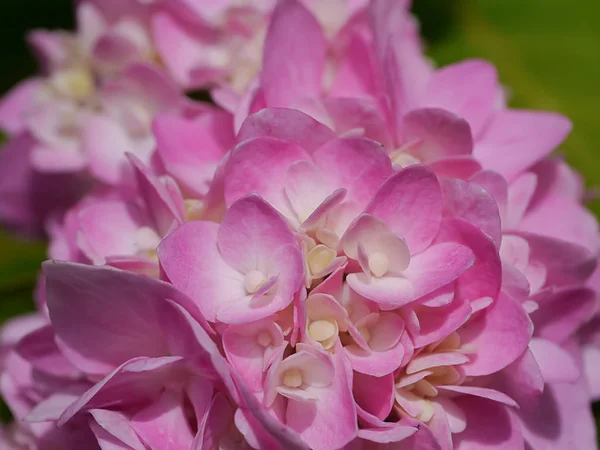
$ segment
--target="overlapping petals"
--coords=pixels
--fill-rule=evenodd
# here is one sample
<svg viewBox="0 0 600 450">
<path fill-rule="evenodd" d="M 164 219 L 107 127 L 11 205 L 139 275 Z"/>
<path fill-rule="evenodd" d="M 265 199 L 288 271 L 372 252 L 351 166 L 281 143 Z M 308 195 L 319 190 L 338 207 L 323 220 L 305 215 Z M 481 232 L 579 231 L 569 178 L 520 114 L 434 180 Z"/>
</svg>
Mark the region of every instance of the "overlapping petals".
<svg viewBox="0 0 600 450">
<path fill-rule="evenodd" d="M 19 232 L 47 232 L 51 241 L 36 295 L 39 312 L 7 322 L 0 335 L 0 390 L 16 421 L 0 431 L 2 448 L 121 449 L 478 449 L 587 449 L 596 447 L 590 401 L 600 396 L 598 377 L 597 256 L 600 246 L 597 222 L 583 205 L 583 183 L 563 160 L 549 155 L 567 135 L 572 124 L 559 114 L 508 109 L 495 67 L 486 61 L 470 60 L 434 70 L 422 52 L 418 29 L 405 1 L 159 1 L 80 2 L 77 33 L 34 32 L 30 40 L 43 57 L 45 76 L 21 82 L 0 104 L 0 124 L 10 139 L 0 157 L 0 218 Z M 185 97 L 190 89 L 208 89 L 214 105 Z"/>
</svg>

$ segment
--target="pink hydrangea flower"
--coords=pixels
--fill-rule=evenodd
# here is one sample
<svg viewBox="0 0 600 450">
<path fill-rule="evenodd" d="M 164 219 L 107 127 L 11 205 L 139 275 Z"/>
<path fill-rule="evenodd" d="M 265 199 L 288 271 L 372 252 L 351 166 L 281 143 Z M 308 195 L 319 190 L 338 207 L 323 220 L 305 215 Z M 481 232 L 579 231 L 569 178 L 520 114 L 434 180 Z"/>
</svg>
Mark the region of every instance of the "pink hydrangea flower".
<svg viewBox="0 0 600 450">
<path fill-rule="evenodd" d="M 407 13 L 408 1 L 326 2 L 302 0 L 202 3 L 185 0 L 82 4 L 78 11 L 87 27 L 74 37 L 39 33 L 34 40 L 47 53 L 48 79 L 24 82 L 0 107 L 0 121 L 28 151 L 7 153 L 25 166 L 5 186 L 16 185 L 11 218 L 18 224 L 41 218 L 51 238 L 50 261 L 44 264 L 37 297 L 39 313 L 7 323 L 0 337 L 0 390 L 18 421 L 0 434 L 6 447 L 112 448 L 344 449 L 530 449 L 596 448 L 590 401 L 597 398 L 597 256 L 600 245 L 597 221 L 582 207 L 583 183 L 562 160 L 549 156 L 571 130 L 568 120 L 556 114 L 508 109 L 494 67 L 483 61 L 469 61 L 434 70 L 422 53 L 416 23 Z M 66 198 L 50 218 L 43 208 L 24 214 L 14 204 L 40 190 L 50 199 L 52 192 L 28 180 L 32 171 L 49 179 L 69 170 L 97 179 L 89 194 L 62 214 L 77 198 Z M 82 79 L 65 77 L 70 94 L 58 93 L 29 116 L 39 86 L 58 83 L 84 60 L 85 68 L 105 78 L 90 93 L 94 107 L 77 97 Z M 181 98 L 179 86 L 212 86 L 217 106 L 193 104 Z M 175 83 L 150 64 L 155 47 Z M 60 134 L 62 118 L 74 114 L 77 133 Z M 85 59 L 63 51 L 68 40 L 85 49 Z M 53 156 L 56 148 L 71 152 L 66 160 Z"/>
</svg>

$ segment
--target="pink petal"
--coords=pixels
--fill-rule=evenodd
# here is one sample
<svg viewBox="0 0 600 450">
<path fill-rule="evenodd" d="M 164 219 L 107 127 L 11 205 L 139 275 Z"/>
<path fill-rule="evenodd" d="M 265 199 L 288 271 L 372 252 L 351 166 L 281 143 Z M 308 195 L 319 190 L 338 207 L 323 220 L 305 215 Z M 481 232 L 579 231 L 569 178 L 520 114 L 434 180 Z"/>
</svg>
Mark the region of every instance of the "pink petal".
<svg viewBox="0 0 600 450">
<path fill-rule="evenodd" d="M 254 194 L 237 201 L 228 209 L 220 225 L 217 237 L 219 250 L 224 260 L 232 267 L 245 274 L 253 270 L 261 270 L 265 275 L 275 252 L 286 246 L 296 246 L 296 241 L 291 230 L 280 214 L 270 205 L 260 197 Z M 298 249 L 298 256 L 300 259 L 300 253 Z"/>
<path fill-rule="evenodd" d="M 408 144 L 415 142 L 414 148 L 409 152 L 421 161 L 427 163 L 448 157 L 472 154 L 473 142 L 469 125 L 465 120 L 443 109 L 429 108 L 411 110 L 404 118 L 403 133 L 403 141 Z"/>
<path fill-rule="evenodd" d="M 562 343 L 567 339 L 584 323 L 593 315 L 597 308 L 597 293 L 591 289 L 576 287 L 560 289 L 548 294 L 540 294 L 539 302 L 541 306 L 538 310 L 532 313 L 531 317 L 535 325 L 536 335 L 557 343 Z"/>
<path fill-rule="evenodd" d="M 393 174 L 390 160 L 382 146 L 373 140 L 358 138 L 344 138 L 331 140 L 313 154 L 313 159 L 316 165 L 326 174 L 330 182 L 337 188 L 345 188 L 348 192 L 348 198 L 357 203 L 360 207 L 364 207 L 387 178 Z M 336 171 L 331 171 L 331 167 L 336 167 Z"/>
<path fill-rule="evenodd" d="M 394 400 L 394 377 L 392 373 L 379 377 L 375 377 L 357 372 L 353 374 L 353 394 L 357 404 L 363 409 L 383 421 L 390 414 Z"/>
<path fill-rule="evenodd" d="M 525 170 L 546 156 L 562 143 L 571 130 L 571 122 L 563 116 L 551 113 L 520 110 L 504 110 L 495 114 L 490 124 L 476 144 L 474 154 L 486 169 L 497 171 L 509 181 L 521 172 Z"/>
<path fill-rule="evenodd" d="M 434 174 L 428 169 L 423 166 L 416 165 L 408 167 L 393 175 L 381 186 L 367 207 L 365 211 L 384 221 L 394 233 L 405 239 L 412 254 L 422 251 L 431 243 L 438 231 L 441 222 L 442 204 L 442 197 L 439 184 Z"/>
<path fill-rule="evenodd" d="M 466 119 L 469 123 L 475 137 L 479 136 L 483 128 L 491 118 L 498 96 L 500 88 L 495 67 L 487 62 L 479 60 L 469 60 L 445 67 L 435 72 L 430 82 L 423 102 L 423 106 L 433 106 L 446 109 Z"/>
<path fill-rule="evenodd" d="M 205 195 L 211 182 L 218 163 L 225 153 L 233 144 L 233 133 L 230 116 L 225 114 L 208 113 L 192 121 L 178 116 L 160 115 L 153 121 L 153 131 L 157 141 L 158 151 L 168 173 L 175 177 L 186 189 L 200 196 Z"/>
<path fill-rule="evenodd" d="M 152 448 L 163 448 L 171 450 L 185 450 L 189 449 L 192 443 L 193 437 L 184 408 L 183 397 L 181 393 L 166 390 L 156 402 L 134 415 L 131 419 L 131 425 L 146 445 Z"/>
<path fill-rule="evenodd" d="M 111 450 L 113 447 L 108 446 L 109 444 L 115 446 L 114 449 L 122 449 L 145 450 L 144 445 L 131 426 L 128 419 L 124 414 L 114 411 L 99 409 L 93 409 L 90 412 L 94 420 L 90 422 L 90 426 L 94 432 L 103 450 L 107 449 Z"/>
<path fill-rule="evenodd" d="M 490 237 L 499 245 L 501 241 L 501 237 L 502 233 L 500 215 L 495 199 L 483 188 L 475 183 L 456 179 L 442 181 L 442 188 L 444 196 L 446 214 L 453 217 L 459 217 L 479 228 Z"/>
<path fill-rule="evenodd" d="M 35 97 L 41 89 L 42 80 L 38 78 L 29 78 L 17 85 L 2 98 L 0 102 L 0 127 L 3 131 L 12 135 L 16 134 L 24 130 L 25 126 L 25 113 L 34 105 Z"/>
<path fill-rule="evenodd" d="M 529 346 L 532 353 L 538 365 L 544 380 L 547 383 L 572 383 L 577 381 L 581 374 L 578 364 L 573 355 L 569 354 L 568 350 L 556 344 L 549 340 L 538 338 L 533 338 Z"/>
<path fill-rule="evenodd" d="M 488 236 L 476 227 L 463 219 L 455 218 L 444 220 L 436 242 L 450 242 L 467 246 L 471 249 L 475 257 L 475 263 L 456 280 L 457 290 L 457 295 L 471 302 L 484 298 L 496 298 L 500 290 L 502 279 L 502 266 L 495 242 Z"/>
<path fill-rule="evenodd" d="M 328 387 L 320 390 L 319 400 L 315 403 L 311 403 L 295 401 L 289 401 L 286 414 L 286 420 L 289 427 L 297 431 L 306 443 L 313 448 L 318 448 L 324 450 L 334 450 L 342 447 L 355 438 L 358 432 L 358 427 L 356 421 L 356 407 L 352 395 L 352 380 L 351 369 L 343 351 L 338 346 L 332 355 L 335 368 L 335 376 L 332 384 Z"/>
<path fill-rule="evenodd" d="M 225 305 L 231 303 L 238 303 L 247 296 L 243 286 L 243 275 L 234 270 L 223 260 L 217 245 L 218 224 L 211 222 L 189 222 L 180 227 L 163 240 L 158 248 L 159 261 L 163 270 L 170 282 L 196 302 L 204 317 L 210 321 L 215 321 L 219 310 Z"/>
<path fill-rule="evenodd" d="M 140 249 L 136 244 L 136 234 L 140 228 L 150 226 L 150 219 L 136 205 L 119 201 L 90 203 L 79 211 L 78 218 L 81 234 L 85 240 L 88 257 L 95 261 L 102 263 L 108 256 L 129 256 L 136 255 Z"/>
<path fill-rule="evenodd" d="M 593 449 L 597 445 L 596 428 L 589 402 L 589 395 L 585 380 L 581 378 L 577 383 L 565 383 L 547 384 L 540 402 L 533 408 L 529 408 L 520 415 L 521 428 L 526 441 L 533 450 L 562 450 L 566 448 L 587 449 Z"/>
<path fill-rule="evenodd" d="M 118 367 L 87 391 L 67 408 L 60 418 L 59 424 L 64 424 L 77 414 L 83 411 L 107 406 L 119 401 L 123 403 L 123 393 L 127 392 L 125 403 L 132 405 L 144 400 L 148 401 L 158 397 L 163 390 L 166 382 L 181 372 L 182 364 L 182 357 L 171 357 L 153 358 L 139 357 L 128 361 Z"/>
<path fill-rule="evenodd" d="M 135 148 L 131 140 L 119 123 L 116 122 L 105 116 L 96 115 L 88 119 L 85 125 L 82 136 L 82 146 L 85 153 L 89 160 L 90 170 L 94 176 L 103 181 L 110 184 L 117 184 L 122 180 L 126 180 L 130 172 L 125 154 L 128 152 L 135 152 Z"/>
<path fill-rule="evenodd" d="M 237 135 L 237 141 L 240 142 L 257 137 L 271 137 L 294 143 L 311 153 L 329 141 L 335 138 L 336 134 L 330 129 L 310 116 L 300 111 L 294 109 L 278 108 L 265 108 L 247 118 L 242 125 Z"/>
<path fill-rule="evenodd" d="M 126 361 L 140 355 L 155 357 L 169 355 L 173 345 L 177 344 L 179 337 L 184 340 L 189 338 L 178 314 L 165 299 L 171 299 L 183 304 L 192 312 L 196 309 L 190 300 L 174 289 L 172 285 L 136 274 L 121 271 L 108 267 L 97 267 L 68 263 L 46 262 L 43 267 L 46 278 L 48 308 L 57 338 L 57 343 L 67 358 L 77 367 L 88 373 L 103 374 Z M 171 335 L 169 339 L 162 333 L 148 333 L 148 329 L 162 330 Z M 203 320 L 196 311 L 195 315 L 201 324 Z M 205 321 L 203 326 L 208 329 Z"/>
<path fill-rule="evenodd" d="M 473 265 L 475 258 L 474 253 L 467 247 L 459 244 L 451 243 L 435 244 L 423 252 L 412 257 L 409 267 L 405 272 L 405 275 L 412 284 L 414 291 L 414 298 L 417 299 L 432 292 L 453 281 Z"/>
<path fill-rule="evenodd" d="M 149 168 L 136 157 L 131 154 L 127 154 L 129 161 L 133 167 L 139 193 L 143 200 L 154 227 L 157 232 L 161 237 L 167 234 L 175 226 L 179 225 L 185 221 L 183 199 L 180 194 L 175 199 L 167 183 L 172 180 L 166 177 L 162 182 L 157 176 L 151 172 Z"/>
<path fill-rule="evenodd" d="M 506 406 L 486 400 L 464 396 L 454 401 L 466 414 L 467 427 L 462 433 L 455 435 L 455 449 L 460 450 L 488 450 L 502 448 L 520 450 L 525 448 L 519 424 L 515 417 Z"/>
<path fill-rule="evenodd" d="M 225 167 L 225 198 L 228 205 L 249 194 L 256 193 L 260 195 L 268 201 L 287 217 L 293 217 L 292 213 L 287 205 L 287 200 L 284 193 L 284 187 L 287 170 L 292 163 L 303 160 L 310 161 L 308 154 L 300 147 L 292 143 L 272 138 L 260 137 L 243 142 L 234 149 Z"/>
<path fill-rule="evenodd" d="M 501 294 L 492 306 L 486 309 L 483 314 L 474 318 L 459 330 L 462 346 L 472 348 L 474 352 L 469 352 L 470 362 L 462 366 L 468 376 L 487 375 L 498 371 L 514 361 L 524 352 L 528 345 L 533 331 L 533 326 L 527 314 L 521 305 L 505 295 Z M 502 346 L 498 348 L 497 342 L 503 342 Z"/>
<path fill-rule="evenodd" d="M 392 147 L 392 137 L 378 105 L 372 99 L 366 98 L 326 98 L 324 103 L 329 119 L 332 123 L 335 130 L 339 135 L 356 130 L 360 130 L 365 137 L 372 139 L 383 144 L 387 147 Z"/>
<path fill-rule="evenodd" d="M 447 392 L 469 395 L 488 399 L 513 407 L 517 406 L 516 402 L 505 394 L 496 390 L 487 388 L 467 386 L 462 385 L 458 386 L 441 385 L 436 387 L 440 390 Z"/>
<path fill-rule="evenodd" d="M 411 282 L 404 277 L 386 276 L 380 278 L 372 277 L 363 273 L 352 273 L 348 275 L 346 280 L 349 286 L 356 292 L 366 298 L 382 305 L 398 307 L 411 302 L 416 299 Z"/>
<path fill-rule="evenodd" d="M 420 327 L 419 333 L 413 338 L 415 347 L 420 348 L 437 341 L 447 336 L 458 328 L 467 321 L 471 314 L 472 309 L 469 303 L 456 297 L 449 305 L 438 307 L 431 307 L 419 306 L 415 307 L 419 319 Z"/>
<path fill-rule="evenodd" d="M 268 106 L 288 107 L 297 99 L 304 97 L 317 97 L 321 90 L 321 81 L 324 68 L 326 47 L 324 37 L 320 25 L 307 9 L 295 0 L 286 0 L 278 5 L 275 9 L 266 35 L 261 78 L 261 84 Z M 302 35 L 302 39 L 297 38 Z"/>
<path fill-rule="evenodd" d="M 523 408 L 533 406 L 537 403 L 544 389 L 544 377 L 533 353 L 528 349 L 516 360 L 501 371 L 496 374 L 495 378 L 498 384 L 493 384 L 501 391 L 506 393 L 518 403 Z"/>
<path fill-rule="evenodd" d="M 283 342 L 283 336 L 278 326 L 268 318 L 255 323 L 236 326 L 230 326 L 222 333 L 223 347 L 228 361 L 247 383 L 249 388 L 256 392 L 261 392 L 263 385 L 263 375 L 268 367 L 267 363 L 270 354 L 279 349 Z"/>
<path fill-rule="evenodd" d="M 577 284 L 588 278 L 594 272 L 596 265 L 596 256 L 588 249 L 579 245 L 570 243 L 559 239 L 541 236 L 536 234 L 528 233 L 514 233 L 526 239 L 529 244 L 531 251 L 531 259 L 541 262 L 547 270 L 547 285 L 562 285 Z"/>
</svg>

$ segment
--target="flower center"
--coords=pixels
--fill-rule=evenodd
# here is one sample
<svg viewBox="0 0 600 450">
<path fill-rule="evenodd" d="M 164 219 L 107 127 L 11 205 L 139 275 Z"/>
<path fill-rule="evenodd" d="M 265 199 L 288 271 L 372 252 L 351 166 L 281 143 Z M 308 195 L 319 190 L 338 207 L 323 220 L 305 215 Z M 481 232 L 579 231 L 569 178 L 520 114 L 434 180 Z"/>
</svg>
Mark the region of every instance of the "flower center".
<svg viewBox="0 0 600 450">
<path fill-rule="evenodd" d="M 330 248 L 324 245 L 320 244 L 310 250 L 307 256 L 307 260 L 308 264 L 311 274 L 318 274 L 326 269 L 328 265 L 332 262 L 336 255 L 336 252 Z"/>
<path fill-rule="evenodd" d="M 145 252 L 154 253 L 161 239 L 154 229 L 146 226 L 138 228 L 135 234 L 135 243 L 139 251 Z"/>
<path fill-rule="evenodd" d="M 52 85 L 60 94 L 78 101 L 85 100 L 93 94 L 94 90 L 94 82 L 91 75 L 88 71 L 81 68 L 73 68 L 59 71 L 53 75 L 50 81 Z"/>
<path fill-rule="evenodd" d="M 327 320 L 316 320 L 309 325 L 308 330 L 309 334 L 315 341 L 320 342 L 324 342 L 332 338 L 336 333 L 336 326 L 331 321 Z"/>
<path fill-rule="evenodd" d="M 284 373 L 283 380 L 283 385 L 289 388 L 296 388 L 300 387 L 303 383 L 303 379 L 301 371 L 298 369 L 290 369 Z"/>
<path fill-rule="evenodd" d="M 245 275 L 244 282 L 244 288 L 248 294 L 253 294 L 257 292 L 264 283 L 265 283 L 266 279 L 265 275 L 261 272 L 257 270 L 252 270 Z"/>
<path fill-rule="evenodd" d="M 272 344 L 272 339 L 271 334 L 265 331 L 263 331 L 258 334 L 256 338 L 257 343 L 261 346 L 266 348 L 267 347 Z"/>
<path fill-rule="evenodd" d="M 184 202 L 185 213 L 185 217 L 187 221 L 200 220 L 204 211 L 204 204 L 202 201 L 195 199 L 185 199 Z"/>
<path fill-rule="evenodd" d="M 369 268 L 372 273 L 375 277 L 381 277 L 387 273 L 389 266 L 389 262 L 388 258 L 384 253 L 380 252 L 376 252 L 368 257 Z"/>
</svg>

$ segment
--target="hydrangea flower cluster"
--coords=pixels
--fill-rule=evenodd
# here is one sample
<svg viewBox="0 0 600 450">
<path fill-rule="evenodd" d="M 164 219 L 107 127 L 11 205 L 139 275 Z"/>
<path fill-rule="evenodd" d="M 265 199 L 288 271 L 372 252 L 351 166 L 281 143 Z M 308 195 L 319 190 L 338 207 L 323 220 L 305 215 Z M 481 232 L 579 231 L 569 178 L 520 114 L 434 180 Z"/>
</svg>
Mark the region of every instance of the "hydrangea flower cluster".
<svg viewBox="0 0 600 450">
<path fill-rule="evenodd" d="M 596 220 L 582 205 L 583 183 L 570 167 L 552 153 L 568 135 L 572 124 L 560 114 L 510 109 L 492 64 L 475 59 L 436 69 L 425 57 L 408 0 L 80 1 L 78 3 L 78 33 L 33 32 L 31 42 L 43 57 L 45 74 L 18 85 L 0 104 L 0 124 L 11 136 L 0 156 L 0 218 L 21 233 L 46 232 L 51 241 L 36 295 L 38 312 L 9 321 L 2 330 L 0 389 L 16 420 L 0 434 L 3 449 L 315 449 L 547 450 L 597 448 L 590 402 L 600 396 L 600 319 L 596 318 L 600 237 Z M 203 103 L 184 96 L 192 89 L 208 90 L 214 103 Z"/>
</svg>

